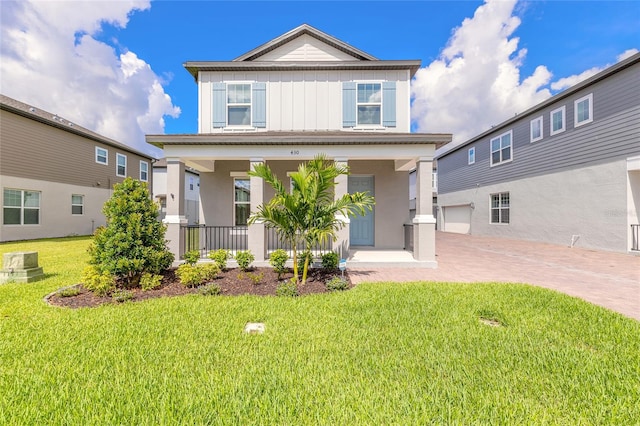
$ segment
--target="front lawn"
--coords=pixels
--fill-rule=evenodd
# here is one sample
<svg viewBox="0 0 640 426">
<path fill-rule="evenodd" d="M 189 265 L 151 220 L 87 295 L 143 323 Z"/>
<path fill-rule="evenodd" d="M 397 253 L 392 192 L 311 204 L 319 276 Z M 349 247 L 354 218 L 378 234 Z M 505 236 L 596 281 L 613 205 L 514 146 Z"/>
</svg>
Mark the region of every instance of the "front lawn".
<svg viewBox="0 0 640 426">
<path fill-rule="evenodd" d="M 75 310 L 47 306 L 42 299 L 48 292 L 78 282 L 87 258 L 88 237 L 0 244 L 0 251 L 37 250 L 47 279 L 33 284 L 0 284 L 0 424 L 373 424 L 635 424 L 640 416 L 640 323 L 573 298 L 536 287 L 498 284 L 409 283 L 362 284 L 346 292 L 289 298 L 247 296 L 227 297 L 193 295 Z M 246 335 L 241 331 L 247 322 L 265 322 L 265 335 Z"/>
</svg>

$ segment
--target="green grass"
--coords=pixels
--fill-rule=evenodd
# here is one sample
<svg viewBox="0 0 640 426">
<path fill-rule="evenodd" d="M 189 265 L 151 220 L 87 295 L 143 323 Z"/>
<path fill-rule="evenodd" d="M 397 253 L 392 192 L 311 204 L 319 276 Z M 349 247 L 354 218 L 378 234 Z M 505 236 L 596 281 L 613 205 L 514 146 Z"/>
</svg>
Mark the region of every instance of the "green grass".
<svg viewBox="0 0 640 426">
<path fill-rule="evenodd" d="M 43 295 L 78 281 L 86 259 L 87 238 L 69 239 L 0 244 L 0 251 L 37 250 L 47 278 L 37 283 L 0 285 L 0 424 L 137 424 L 344 424 L 637 424 L 640 414 L 640 323 L 573 298 L 532 286 L 493 284 L 409 283 L 362 284 L 350 291 L 297 298 L 187 296 L 77 310 L 49 307 L 42 300 Z M 242 331 L 246 322 L 265 322 L 266 334 L 246 335 Z M 495 327 L 483 324 L 479 317 L 497 320 L 504 326 Z"/>
</svg>

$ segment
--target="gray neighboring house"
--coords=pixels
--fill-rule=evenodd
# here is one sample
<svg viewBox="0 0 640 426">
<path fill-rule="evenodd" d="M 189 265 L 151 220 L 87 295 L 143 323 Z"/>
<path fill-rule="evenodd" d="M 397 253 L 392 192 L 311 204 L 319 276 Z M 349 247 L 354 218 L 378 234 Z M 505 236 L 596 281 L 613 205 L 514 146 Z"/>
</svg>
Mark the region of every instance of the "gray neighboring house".
<svg viewBox="0 0 640 426">
<path fill-rule="evenodd" d="M 188 225 L 195 225 L 199 224 L 200 219 L 200 193 L 199 189 L 200 185 L 200 178 L 199 174 L 196 170 L 189 168 L 185 168 L 184 189 L 184 202 L 185 216 Z M 164 220 L 166 216 L 167 195 L 171 196 L 173 194 L 167 194 L 167 162 L 166 157 L 153 162 L 153 197 L 160 205 L 160 219 Z"/>
<path fill-rule="evenodd" d="M 151 156 L 135 150 L 121 143 L 98 134 L 54 114 L 0 94 L 0 188 L 2 192 L 0 215 L 0 242 L 7 241 L 92 234 L 95 228 L 106 223 L 102 210 L 104 202 L 111 196 L 113 185 L 129 177 L 151 183 Z"/>
<path fill-rule="evenodd" d="M 437 156 L 438 170 L 438 226 L 441 231 L 505 237 L 621 252 L 637 252 L 640 217 L 640 53 L 616 64 L 524 112 L 457 146 L 443 149 Z"/>
</svg>

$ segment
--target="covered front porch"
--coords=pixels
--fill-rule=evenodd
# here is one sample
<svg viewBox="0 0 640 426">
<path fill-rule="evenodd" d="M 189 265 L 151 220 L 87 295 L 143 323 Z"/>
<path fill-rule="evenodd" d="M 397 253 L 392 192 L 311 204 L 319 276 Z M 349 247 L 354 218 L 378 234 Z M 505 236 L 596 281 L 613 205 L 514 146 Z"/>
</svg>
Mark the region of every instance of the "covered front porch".
<svg viewBox="0 0 640 426">
<path fill-rule="evenodd" d="M 170 249 L 180 260 L 186 250 L 198 249 L 204 257 L 212 250 L 222 248 L 234 251 L 249 250 L 255 255 L 255 265 L 265 264 L 271 251 L 280 248 L 291 251 L 278 237 L 275 231 L 260 223 L 247 225 L 247 218 L 260 205 L 270 200 L 275 192 L 262 179 L 247 174 L 258 164 L 268 164 L 285 186 L 289 184 L 288 174 L 296 170 L 300 164 L 321 153 L 334 162 L 348 166 L 351 174 L 337 177 L 334 192 L 336 198 L 351 192 L 368 192 L 375 197 L 376 203 L 373 211 L 367 215 L 340 218 L 344 224 L 336 239 L 313 249 L 314 255 L 319 258 L 324 252 L 333 251 L 353 265 L 378 266 L 404 264 L 423 267 L 436 267 L 435 252 L 435 221 L 432 215 L 432 160 L 437 146 L 450 140 L 450 135 L 337 132 L 256 132 L 249 134 L 149 135 L 147 141 L 164 149 L 167 160 L 167 213 L 165 220 Z M 200 172 L 200 225 L 187 227 L 184 218 L 184 198 L 181 193 L 186 165 Z M 409 172 L 416 169 L 416 216 L 410 221 L 409 204 Z M 407 238 L 407 230 L 412 238 Z"/>
</svg>

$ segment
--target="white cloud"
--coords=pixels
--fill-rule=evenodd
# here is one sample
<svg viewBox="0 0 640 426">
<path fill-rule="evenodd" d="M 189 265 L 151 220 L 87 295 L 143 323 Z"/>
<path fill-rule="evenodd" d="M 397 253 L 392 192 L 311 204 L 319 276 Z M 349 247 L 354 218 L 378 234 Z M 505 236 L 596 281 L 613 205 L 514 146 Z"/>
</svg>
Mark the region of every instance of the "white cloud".
<svg viewBox="0 0 640 426">
<path fill-rule="evenodd" d="M 518 49 L 519 38 L 511 36 L 520 24 L 520 19 L 514 15 L 515 0 L 488 0 L 478 8 L 473 17 L 465 19 L 460 27 L 456 28 L 439 58 L 417 72 L 412 87 L 413 102 L 412 109 L 412 119 L 418 131 L 453 133 L 454 143 L 461 143 L 515 114 L 521 112 L 551 96 L 550 90 L 543 88 L 550 82 L 551 74 L 544 65 L 537 67 L 533 73 L 521 81 L 520 68 L 527 49 Z"/>
<path fill-rule="evenodd" d="M 176 117 L 181 113 L 162 88 L 162 79 L 154 73 L 150 66 L 133 52 L 118 54 L 113 47 L 93 37 L 105 22 L 123 28 L 127 25 L 130 14 L 150 7 L 149 1 L 75 1 L 71 2 L 32 0 L 20 2 L 2 2 L 0 55 L 0 84 L 3 94 L 59 115 L 71 121 L 140 150 L 155 154 L 159 152 L 144 142 L 144 133 L 164 133 L 164 115 Z"/>
</svg>

